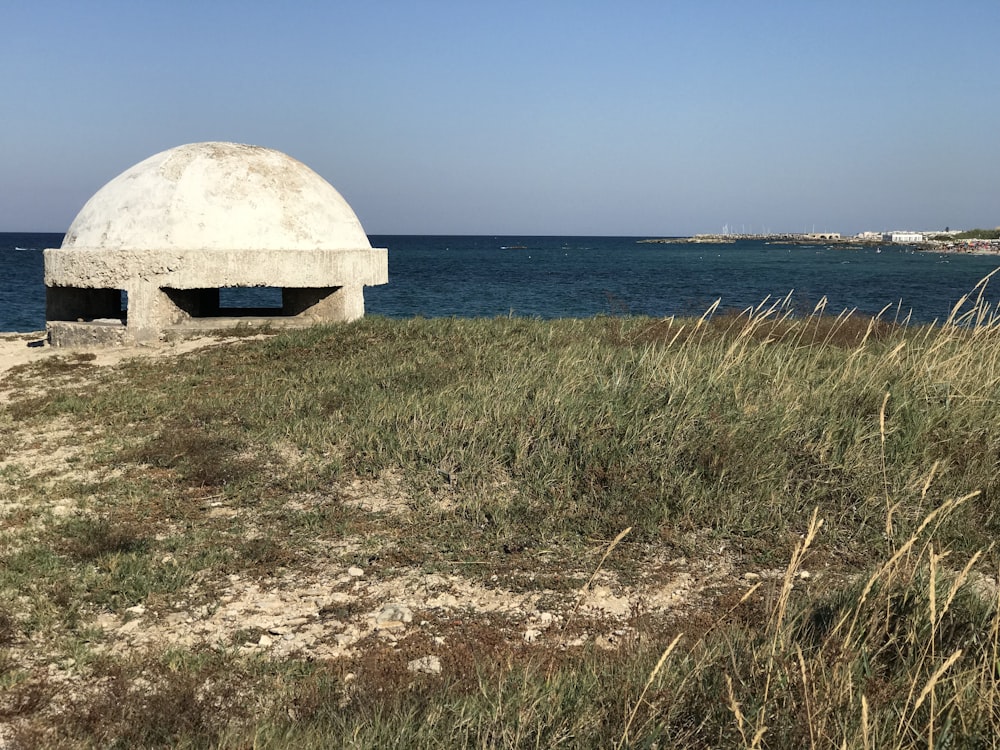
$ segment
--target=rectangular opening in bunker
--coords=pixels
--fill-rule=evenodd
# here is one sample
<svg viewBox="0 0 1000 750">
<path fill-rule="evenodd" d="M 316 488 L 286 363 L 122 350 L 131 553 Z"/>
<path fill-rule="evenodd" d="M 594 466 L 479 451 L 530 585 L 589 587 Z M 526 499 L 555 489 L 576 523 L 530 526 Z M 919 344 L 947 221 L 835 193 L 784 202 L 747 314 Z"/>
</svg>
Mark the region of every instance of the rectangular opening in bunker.
<svg viewBox="0 0 1000 750">
<path fill-rule="evenodd" d="M 125 323 L 127 314 L 127 298 L 125 290 L 67 287 L 46 287 L 46 321 L 87 322 Z"/>
<path fill-rule="evenodd" d="M 233 317 L 269 317 L 285 315 L 282 300 L 282 289 L 278 287 L 223 287 L 221 288 L 187 289 L 176 289 L 166 288 L 162 290 L 177 307 L 192 318 Z"/>
<path fill-rule="evenodd" d="M 281 287 L 225 287 L 220 289 L 220 309 L 223 314 L 239 314 L 239 312 L 229 313 L 227 311 L 253 311 L 253 314 L 264 314 L 279 315 L 283 314 L 282 291 Z"/>
</svg>

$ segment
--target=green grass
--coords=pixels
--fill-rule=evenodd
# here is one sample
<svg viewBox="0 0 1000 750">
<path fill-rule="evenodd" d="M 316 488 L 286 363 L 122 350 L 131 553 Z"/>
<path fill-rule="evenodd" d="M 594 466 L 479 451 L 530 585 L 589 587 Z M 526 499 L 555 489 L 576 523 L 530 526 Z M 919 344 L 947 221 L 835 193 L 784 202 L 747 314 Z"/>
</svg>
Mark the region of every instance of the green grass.
<svg viewBox="0 0 1000 750">
<path fill-rule="evenodd" d="M 78 358 L 38 364 L 7 376 L 27 394 L 0 407 L 0 424 L 44 440 L 49 423 L 71 428 L 56 444 L 78 448 L 71 473 L 46 484 L 13 467 L 0 475 L 5 524 L 0 551 L 0 667 L 8 696 L 0 701 L 0 721 L 23 746 L 220 747 L 598 746 L 793 747 L 986 746 L 998 732 L 996 550 L 993 542 L 1000 527 L 1000 328 L 974 295 L 942 326 L 909 327 L 847 315 L 791 317 L 781 304 L 694 320 L 628 318 L 365 321 L 288 333 L 161 360 L 134 360 L 106 371 Z M 628 621 L 632 640 L 613 651 L 524 645 L 518 624 L 484 616 L 434 624 L 449 637 L 442 676 L 412 674 L 405 665 L 431 648 L 429 631 L 413 625 L 400 643 L 369 641 L 352 656 L 328 662 L 246 657 L 237 650 L 159 648 L 120 655 L 92 623 L 100 612 L 123 615 L 134 605 L 165 611 L 210 606 L 230 575 L 276 586 L 289 571 L 304 577 L 326 569 L 330 541 L 361 540 L 339 559 L 378 581 L 412 569 L 552 596 L 570 603 L 599 563 L 626 584 L 641 585 L 667 559 L 710 559 L 724 549 L 740 570 L 786 569 L 784 576 L 718 587 L 700 606 L 669 618 L 636 610 Z M 351 482 L 382 482 L 398 476 L 405 513 L 367 512 L 344 501 Z M 37 663 L 74 663 L 76 691 L 60 691 Z M 602 626 L 582 614 L 566 633 L 592 632 Z M 0 460 L 18 457 L 17 441 L 0 437 Z M 607 544 L 628 526 L 632 530 L 602 559 Z M 69 496 L 79 505 L 74 512 L 52 510 Z M 29 665 L 23 657 L 28 642 L 42 655 Z M 798 575 L 802 568 L 823 573 L 820 582 Z M 251 627 L 236 642 L 261 635 Z"/>
</svg>

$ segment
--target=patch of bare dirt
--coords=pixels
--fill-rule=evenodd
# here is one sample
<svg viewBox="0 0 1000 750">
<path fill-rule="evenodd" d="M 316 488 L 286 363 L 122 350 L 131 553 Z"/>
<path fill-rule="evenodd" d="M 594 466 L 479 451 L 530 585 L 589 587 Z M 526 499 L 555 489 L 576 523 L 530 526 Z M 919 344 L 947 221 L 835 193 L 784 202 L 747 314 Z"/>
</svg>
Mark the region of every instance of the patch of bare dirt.
<svg viewBox="0 0 1000 750">
<path fill-rule="evenodd" d="M 671 561 L 671 571 L 652 575 L 640 585 L 622 585 L 612 571 L 601 571 L 590 588 L 571 591 L 544 588 L 528 591 L 511 590 L 497 583 L 485 584 L 460 574 L 427 573 L 415 568 L 397 570 L 389 577 L 370 577 L 364 569 L 333 560 L 308 573 L 288 571 L 275 578 L 245 578 L 232 574 L 216 590 L 212 601 L 195 606 L 160 609 L 137 605 L 120 616 L 105 612 L 92 621 L 105 635 L 99 650 L 123 655 L 138 648 L 213 647 L 278 658 L 333 659 L 355 655 L 370 644 L 401 640 L 418 631 L 445 648 L 446 633 L 457 620 L 490 620 L 499 623 L 525 643 L 575 648 L 592 641 L 607 645 L 622 641 L 637 613 L 664 618 L 681 614 L 688 608 L 707 604 L 721 587 L 746 588 L 730 562 L 698 563 Z"/>
<path fill-rule="evenodd" d="M 263 333 L 252 336 L 206 336 L 141 346 L 95 348 L 79 350 L 53 347 L 48 344 L 45 331 L 27 334 L 0 333 L 0 403 L 9 402 L 17 387 L 10 382 L 9 371 L 19 366 L 33 364 L 56 358 L 64 359 L 99 367 L 112 366 L 128 359 L 151 357 L 173 356 L 208 347 L 231 344 L 235 342 L 264 338 L 271 334 Z M 31 395 L 44 394 L 44 384 L 36 384 Z M 23 389 L 18 395 L 25 395 Z"/>
</svg>

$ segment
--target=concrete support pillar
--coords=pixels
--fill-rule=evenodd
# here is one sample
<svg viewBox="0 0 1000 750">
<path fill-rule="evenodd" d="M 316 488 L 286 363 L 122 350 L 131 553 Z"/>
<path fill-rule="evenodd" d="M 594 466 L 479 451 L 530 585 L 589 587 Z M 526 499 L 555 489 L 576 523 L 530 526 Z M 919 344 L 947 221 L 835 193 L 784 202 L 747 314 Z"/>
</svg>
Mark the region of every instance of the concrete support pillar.
<svg viewBox="0 0 1000 750">
<path fill-rule="evenodd" d="M 347 286 L 322 288 L 282 288 L 283 311 L 284 315 L 292 315 L 320 322 L 343 322 L 355 320 L 364 316 L 364 308 L 363 285 L 351 285 Z"/>
<path fill-rule="evenodd" d="M 142 283 L 131 286 L 128 290 L 128 302 L 127 325 L 130 336 L 140 343 L 158 340 L 164 328 L 182 321 L 188 315 L 172 301 L 166 292 L 153 284 Z"/>
</svg>

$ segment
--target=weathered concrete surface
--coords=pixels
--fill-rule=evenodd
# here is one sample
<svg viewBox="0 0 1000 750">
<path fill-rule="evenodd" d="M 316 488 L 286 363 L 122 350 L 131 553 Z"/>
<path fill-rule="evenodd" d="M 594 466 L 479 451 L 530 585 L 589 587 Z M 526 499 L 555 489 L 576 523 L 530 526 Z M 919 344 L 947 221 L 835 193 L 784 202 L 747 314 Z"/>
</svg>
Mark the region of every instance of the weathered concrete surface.
<svg viewBox="0 0 1000 750">
<path fill-rule="evenodd" d="M 130 250 L 81 249 L 67 250 L 45 250 L 45 282 L 47 286 L 70 286 L 86 288 L 122 289 L 130 283 L 154 283 L 161 287 L 184 289 L 233 286 L 281 286 L 298 287 L 341 286 L 349 281 L 366 285 L 384 284 L 388 281 L 386 251 L 381 249 L 292 250 L 272 251 L 258 249 Z"/>
<path fill-rule="evenodd" d="M 299 161 L 277 151 L 250 145 L 211 142 L 184 145 L 151 156 L 110 181 L 89 200 L 68 229 L 62 248 L 101 248 L 110 250 L 185 249 L 252 249 L 265 250 L 370 248 L 369 241 L 351 207 L 328 182 Z"/>
<path fill-rule="evenodd" d="M 123 343 L 161 339 L 169 329 L 206 316 L 220 320 L 217 289 L 224 287 L 282 287 L 284 305 L 275 315 L 285 325 L 356 319 L 364 314 L 363 286 L 387 283 L 387 251 L 372 248 L 353 210 L 330 184 L 303 164 L 282 153 L 260 147 L 228 143 L 201 143 L 182 146 L 154 155 L 113 179 L 88 201 L 70 227 L 60 248 L 44 251 L 48 325 L 53 345 L 76 345 L 82 340 L 117 342 L 104 325 L 90 336 L 80 329 L 96 318 L 119 318 L 124 324 Z M 127 315 L 121 311 L 121 290 L 127 293 Z"/>
<path fill-rule="evenodd" d="M 100 319 L 85 323 L 54 321 L 48 322 L 48 334 L 50 342 L 58 342 L 54 345 L 70 348 L 99 348 L 119 346 L 127 346 L 135 342 L 129 337 L 126 328 L 120 320 Z"/>
</svg>

